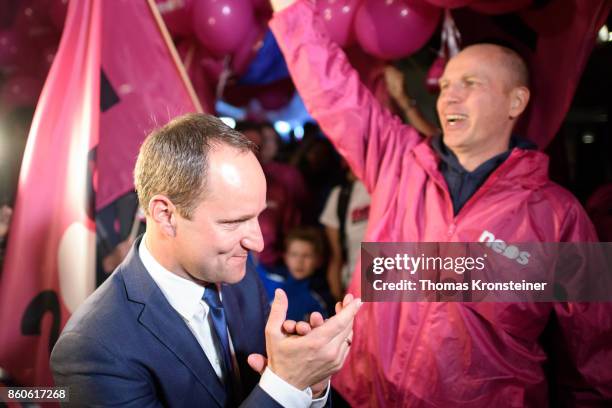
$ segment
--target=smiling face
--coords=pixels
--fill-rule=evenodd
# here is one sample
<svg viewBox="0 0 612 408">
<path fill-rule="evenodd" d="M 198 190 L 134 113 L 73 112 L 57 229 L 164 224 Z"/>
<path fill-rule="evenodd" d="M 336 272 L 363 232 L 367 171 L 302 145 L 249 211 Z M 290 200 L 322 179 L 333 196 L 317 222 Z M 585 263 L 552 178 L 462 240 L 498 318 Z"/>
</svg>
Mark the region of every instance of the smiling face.
<svg viewBox="0 0 612 408">
<path fill-rule="evenodd" d="M 510 69 L 509 58 L 499 47 L 492 45 L 478 45 L 467 48 L 449 61 L 440 82 L 441 91 L 437 103 L 437 109 L 442 127 L 444 143 L 456 154 L 476 154 L 490 157 L 507 150 L 511 133 L 516 119 L 525 108 L 529 94 L 527 88 L 516 82 L 516 76 Z"/>
<path fill-rule="evenodd" d="M 248 251 L 260 252 L 263 248 L 263 240 L 257 217 L 266 207 L 266 181 L 260 165 L 253 153 L 240 151 L 227 145 L 219 145 L 210 150 L 204 200 L 200 200 L 190 220 L 174 213 L 176 233 L 172 243 L 172 251 L 175 259 L 173 272 L 181 276 L 206 282 L 215 282 L 236 283 L 244 277 Z"/>
</svg>

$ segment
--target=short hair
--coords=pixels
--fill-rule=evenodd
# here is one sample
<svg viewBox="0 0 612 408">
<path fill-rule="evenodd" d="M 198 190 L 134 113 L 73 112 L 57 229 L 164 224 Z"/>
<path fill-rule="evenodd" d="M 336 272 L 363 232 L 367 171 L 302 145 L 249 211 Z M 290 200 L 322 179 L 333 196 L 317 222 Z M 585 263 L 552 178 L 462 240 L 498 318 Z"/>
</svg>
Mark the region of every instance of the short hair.
<svg viewBox="0 0 612 408">
<path fill-rule="evenodd" d="M 285 252 L 287 251 L 291 243 L 295 241 L 301 241 L 310 243 L 312 246 L 316 255 L 320 257 L 324 257 L 324 242 L 321 233 L 320 229 L 310 226 L 300 226 L 302 227 L 297 227 L 289 231 L 289 232 L 285 237 L 284 243 L 285 245 Z"/>
<path fill-rule="evenodd" d="M 498 46 L 498 47 L 502 54 L 505 61 L 508 65 L 507 66 L 508 71 L 514 76 L 515 84 L 519 86 L 523 86 L 529 88 L 530 84 L 530 77 L 528 68 L 526 63 L 524 59 L 514 50 L 508 47 L 502 46 Z"/>
<path fill-rule="evenodd" d="M 499 51 L 504 61 L 504 66 L 513 77 L 514 81 L 513 85 L 530 87 L 530 77 L 528 65 L 525 60 L 517 50 L 508 42 L 498 39 L 487 38 L 484 42 L 473 44 L 466 48 L 477 46 L 492 46 Z"/>
<path fill-rule="evenodd" d="M 192 218 L 193 212 L 204 195 L 208 168 L 208 155 L 212 148 L 222 145 L 231 146 L 242 152 L 253 151 L 255 146 L 243 135 L 224 124 L 220 119 L 207 114 L 191 113 L 176 118 L 150 133 L 141 146 L 134 172 L 134 182 L 140 205 L 148 216 L 148 203 L 155 194 L 162 194 L 172 201 L 180 215 L 188 219 Z"/>
</svg>

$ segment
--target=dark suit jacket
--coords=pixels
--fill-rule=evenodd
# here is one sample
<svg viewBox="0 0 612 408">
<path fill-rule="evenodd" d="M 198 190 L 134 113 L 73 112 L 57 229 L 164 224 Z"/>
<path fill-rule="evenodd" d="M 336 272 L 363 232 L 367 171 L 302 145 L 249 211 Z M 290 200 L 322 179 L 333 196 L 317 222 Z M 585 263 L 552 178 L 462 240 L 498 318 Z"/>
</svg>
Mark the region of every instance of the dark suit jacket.
<svg viewBox="0 0 612 408">
<path fill-rule="evenodd" d="M 146 270 L 138 255 L 139 238 L 126 259 L 108 279 L 78 309 L 69 321 L 54 348 L 50 359 L 56 386 L 69 386 L 70 405 L 87 405 L 148 407 L 153 406 L 192 407 L 221 407 L 233 404 L 196 339 L 179 314 L 173 309 Z M 236 285 L 222 285 L 222 296 L 241 377 L 242 394 L 233 399 L 246 407 L 280 407 L 275 401 L 258 386 L 259 376 L 247 364 L 247 356 L 252 353 L 265 353 L 264 328 L 269 310 L 265 292 L 253 268 L 248 268 L 245 278 Z"/>
</svg>

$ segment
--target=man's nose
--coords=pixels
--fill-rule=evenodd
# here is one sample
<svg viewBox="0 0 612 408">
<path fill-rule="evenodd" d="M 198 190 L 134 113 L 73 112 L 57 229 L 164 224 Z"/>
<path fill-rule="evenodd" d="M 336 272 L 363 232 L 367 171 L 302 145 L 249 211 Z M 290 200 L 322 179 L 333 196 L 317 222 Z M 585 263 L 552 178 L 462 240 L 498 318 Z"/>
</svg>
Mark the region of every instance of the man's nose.
<svg viewBox="0 0 612 408">
<path fill-rule="evenodd" d="M 250 220 L 247 224 L 247 229 L 245 237 L 240 241 L 244 248 L 250 251 L 261 252 L 264 247 L 264 242 L 263 237 L 259 223 L 257 218 Z"/>
<path fill-rule="evenodd" d="M 439 96 L 440 102 L 444 104 L 451 104 L 459 102 L 463 96 L 462 95 L 462 91 L 458 85 L 447 85 L 441 92 Z"/>
</svg>

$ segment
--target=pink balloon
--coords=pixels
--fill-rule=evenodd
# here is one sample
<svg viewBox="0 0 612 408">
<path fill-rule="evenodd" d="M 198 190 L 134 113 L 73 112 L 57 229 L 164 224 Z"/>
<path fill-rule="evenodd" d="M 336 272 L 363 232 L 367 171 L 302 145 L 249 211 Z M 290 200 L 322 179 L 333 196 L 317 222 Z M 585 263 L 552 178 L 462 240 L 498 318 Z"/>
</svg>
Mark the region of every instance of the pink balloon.
<svg viewBox="0 0 612 408">
<path fill-rule="evenodd" d="M 239 76 L 246 72 L 249 65 L 263 44 L 263 39 L 265 32 L 264 27 L 259 26 L 259 24 L 253 24 L 250 30 L 245 37 L 241 45 L 233 55 L 231 65 L 233 72 Z"/>
<path fill-rule="evenodd" d="M 323 19 L 329 35 L 331 39 L 342 47 L 350 45 L 354 42 L 353 23 L 354 17 L 359 4 L 359 0 L 317 0 L 316 6 L 320 15 Z"/>
<path fill-rule="evenodd" d="M 157 7 L 170 33 L 174 36 L 187 36 L 191 35 L 193 31 L 192 20 L 191 21 L 192 0 L 156 0 Z"/>
<path fill-rule="evenodd" d="M 475 1 L 476 0 L 427 0 L 430 4 L 443 8 L 450 8 L 448 9 L 464 7 L 469 5 Z"/>
<path fill-rule="evenodd" d="M 518 11 L 526 8 L 532 4 L 533 0 L 479 0 L 470 4 L 469 7 L 480 13 L 487 14 L 504 14 Z"/>
<path fill-rule="evenodd" d="M 385 59 L 395 59 L 407 56 L 420 49 L 430 38 L 437 26 L 441 12 L 439 8 L 424 4 L 409 5 L 407 0 L 365 0 L 357 11 L 355 18 L 355 30 L 359 44 L 369 54 Z"/>
<path fill-rule="evenodd" d="M 435 93 L 439 91 L 439 85 L 438 80 L 442 77 L 447 60 L 442 57 L 438 57 L 433 63 L 430 68 L 426 77 L 425 83 L 426 87 L 430 93 Z"/>
<path fill-rule="evenodd" d="M 210 52 L 219 56 L 234 53 L 239 49 L 246 35 L 251 31 L 255 21 L 252 5 L 249 1 L 237 0 L 200 0 L 195 3 L 193 9 L 193 25 L 196 35 L 204 47 Z"/>
<path fill-rule="evenodd" d="M 199 58 L 199 64 L 206 78 L 213 82 L 213 83 L 217 83 L 224 71 L 224 64 L 223 60 L 207 55 L 201 54 Z"/>
<path fill-rule="evenodd" d="M 8 79 L 7 79 L 0 93 L 0 104 L 5 107 L 9 106 L 13 108 L 28 106 L 35 106 L 42 88 L 42 81 L 36 78 L 20 75 L 16 75 Z"/>
</svg>

